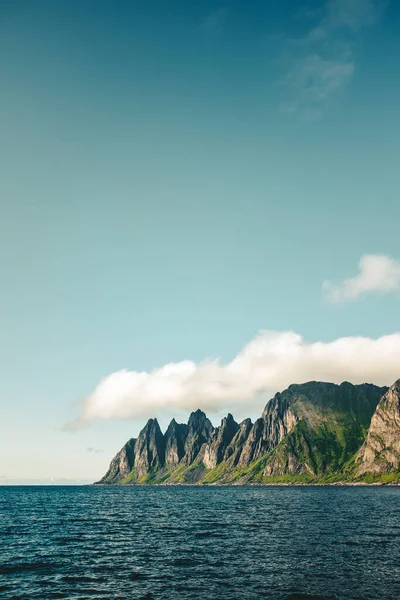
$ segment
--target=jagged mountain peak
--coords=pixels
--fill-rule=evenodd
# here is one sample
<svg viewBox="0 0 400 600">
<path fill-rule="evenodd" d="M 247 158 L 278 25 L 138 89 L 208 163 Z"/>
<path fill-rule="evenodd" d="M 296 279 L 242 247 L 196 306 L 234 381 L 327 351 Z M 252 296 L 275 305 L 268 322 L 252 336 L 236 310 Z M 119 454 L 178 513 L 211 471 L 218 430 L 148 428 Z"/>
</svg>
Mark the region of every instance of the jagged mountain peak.
<svg viewBox="0 0 400 600">
<path fill-rule="evenodd" d="M 163 467 L 165 463 L 165 441 L 158 422 L 156 418 L 150 418 L 140 433 L 136 441 L 135 450 L 134 466 L 138 478 L 143 477 L 146 473 L 155 471 Z"/>
<path fill-rule="evenodd" d="M 204 463 L 208 468 L 212 468 L 222 462 L 226 457 L 226 453 L 229 446 L 239 429 L 239 424 L 234 419 L 230 413 L 221 420 L 221 425 L 213 431 L 211 441 L 205 450 L 204 459 Z"/>
<path fill-rule="evenodd" d="M 235 420 L 232 414 L 228 413 L 228 415 L 221 420 L 221 424 L 219 428 L 219 435 L 224 439 L 227 444 L 229 444 L 239 429 L 239 424 Z"/>
<path fill-rule="evenodd" d="M 222 419 L 222 422 L 231 423 L 235 423 L 235 420 L 232 414 L 230 413 L 228 413 L 227 416 Z"/>
<path fill-rule="evenodd" d="M 168 426 L 167 431 L 170 429 L 175 429 L 181 427 L 187 427 L 187 425 L 179 423 L 173 417 Z"/>
<path fill-rule="evenodd" d="M 165 462 L 167 467 L 171 469 L 177 466 L 184 456 L 185 452 L 185 443 L 188 432 L 188 425 L 177 423 L 175 419 L 172 419 L 168 427 L 164 437 L 165 441 Z"/>
<path fill-rule="evenodd" d="M 185 453 L 184 460 L 186 464 L 191 464 L 193 461 L 201 456 L 205 449 L 205 445 L 210 442 L 214 428 L 210 420 L 209 420 L 204 412 L 199 409 L 190 414 L 188 422 L 188 430 L 185 442 Z"/>
<path fill-rule="evenodd" d="M 248 417 L 238 424 L 230 412 L 222 419 L 219 427 L 214 427 L 204 411 L 198 409 L 190 414 L 187 424 L 179 424 L 173 417 L 164 435 L 156 418 L 149 419 L 136 439 L 129 440 L 112 461 L 109 470 L 100 483 L 194 483 L 198 482 L 243 483 L 254 481 L 264 482 L 273 477 L 306 477 L 336 476 L 340 473 L 353 473 L 358 467 L 358 475 L 368 472 L 380 473 L 400 469 L 400 378 L 390 389 L 369 384 L 352 385 L 349 381 L 339 384 L 317 381 L 293 384 L 283 391 L 278 393 L 267 403 L 261 417 L 252 422 Z M 371 421 L 367 441 L 364 440 Z M 377 438 L 382 446 L 375 446 Z M 360 449 L 365 441 L 362 453 Z"/>
<path fill-rule="evenodd" d="M 149 418 L 145 426 L 145 427 L 149 428 L 154 427 L 156 428 L 160 426 L 159 425 L 158 421 L 156 417 L 152 418 Z"/>
<path fill-rule="evenodd" d="M 192 423 L 193 422 L 203 421 L 203 420 L 207 419 L 207 414 L 200 409 L 191 412 L 191 413 L 188 420 L 188 424 Z"/>
<path fill-rule="evenodd" d="M 211 422 L 203 411 L 199 409 L 191 413 L 188 420 L 188 425 L 189 429 L 193 431 L 195 430 L 202 434 L 205 439 L 209 437 L 214 428 Z"/>
</svg>

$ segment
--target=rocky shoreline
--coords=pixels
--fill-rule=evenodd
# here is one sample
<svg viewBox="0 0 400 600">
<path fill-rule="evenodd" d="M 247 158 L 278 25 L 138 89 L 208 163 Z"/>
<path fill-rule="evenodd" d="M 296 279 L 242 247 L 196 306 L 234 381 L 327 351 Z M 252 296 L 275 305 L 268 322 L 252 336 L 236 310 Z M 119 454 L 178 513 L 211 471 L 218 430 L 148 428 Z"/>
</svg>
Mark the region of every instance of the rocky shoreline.
<svg viewBox="0 0 400 600">
<path fill-rule="evenodd" d="M 189 483 L 162 483 L 158 484 L 144 483 L 143 484 L 131 483 L 123 484 L 123 487 L 193 487 L 197 488 L 218 487 L 222 487 L 226 488 L 233 487 L 314 487 L 400 487 L 400 481 L 391 483 L 379 482 L 370 483 L 361 481 L 355 481 L 353 482 L 345 482 L 321 483 L 315 482 L 311 483 L 293 482 L 256 483 L 239 484 L 210 483 L 212 484 L 197 483 L 193 484 Z M 95 482 L 90 486 L 103 487 L 121 487 L 121 484 L 116 483 L 114 484 Z"/>
</svg>

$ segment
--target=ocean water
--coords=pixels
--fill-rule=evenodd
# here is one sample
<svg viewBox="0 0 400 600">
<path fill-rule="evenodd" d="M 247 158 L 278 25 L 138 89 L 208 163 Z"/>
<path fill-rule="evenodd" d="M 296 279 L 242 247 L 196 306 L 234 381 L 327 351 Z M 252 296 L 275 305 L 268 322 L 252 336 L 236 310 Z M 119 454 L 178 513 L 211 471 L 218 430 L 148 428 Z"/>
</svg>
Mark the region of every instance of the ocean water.
<svg viewBox="0 0 400 600">
<path fill-rule="evenodd" d="M 400 488 L 274 487 L 158 487 L 0 487 L 0 599 L 84 599 L 245 600 L 400 599 Z"/>
</svg>

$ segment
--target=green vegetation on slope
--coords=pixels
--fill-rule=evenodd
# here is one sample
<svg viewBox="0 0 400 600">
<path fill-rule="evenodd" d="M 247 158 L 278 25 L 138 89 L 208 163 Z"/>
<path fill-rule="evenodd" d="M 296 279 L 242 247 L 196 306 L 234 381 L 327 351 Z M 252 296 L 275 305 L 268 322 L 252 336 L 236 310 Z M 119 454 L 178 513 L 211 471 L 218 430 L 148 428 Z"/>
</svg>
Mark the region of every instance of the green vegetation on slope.
<svg viewBox="0 0 400 600">
<path fill-rule="evenodd" d="M 102 482 L 126 485 L 211 485 L 340 483 L 396 483 L 400 481 L 400 474 L 396 472 L 379 475 L 365 474 L 358 478 L 359 460 L 357 454 L 365 440 L 371 420 L 382 393 L 387 389 L 368 384 L 356 386 L 346 383 L 338 385 L 317 382 L 310 382 L 306 384 L 293 385 L 283 392 L 275 396 L 267 406 L 262 417 L 253 424 L 240 428 L 231 415 L 221 423 L 226 429 L 213 429 L 205 414 L 200 411 L 193 413 L 189 420 L 190 426 L 185 438 L 178 438 L 176 433 L 177 425 L 169 429 L 168 448 L 174 452 L 179 451 L 179 441 L 185 440 L 184 452 L 175 468 L 168 470 L 166 456 L 161 432 L 155 420 L 151 420 L 138 438 L 142 444 L 135 446 L 134 466 L 129 474 L 117 480 L 118 468 L 122 466 L 126 473 L 126 464 L 131 458 L 122 451 L 114 458 L 109 470 Z M 231 434 L 228 426 L 233 424 L 242 437 L 233 439 L 235 428 Z M 207 470 L 203 460 L 208 464 L 217 461 L 217 466 Z M 143 474 L 143 465 L 150 469 Z M 224 437 L 229 433 L 227 440 L 224 447 Z M 281 441 L 273 448 L 274 440 Z M 155 431 L 158 436 L 148 434 Z M 232 440 L 233 447 L 227 447 Z"/>
</svg>

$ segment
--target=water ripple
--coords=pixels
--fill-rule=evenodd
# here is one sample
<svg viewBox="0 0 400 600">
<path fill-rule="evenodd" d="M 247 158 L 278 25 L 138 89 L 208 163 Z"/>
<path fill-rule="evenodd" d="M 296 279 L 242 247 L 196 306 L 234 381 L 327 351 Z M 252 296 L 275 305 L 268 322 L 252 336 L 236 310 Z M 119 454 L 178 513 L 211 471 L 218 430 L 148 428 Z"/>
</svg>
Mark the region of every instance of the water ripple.
<svg viewBox="0 0 400 600">
<path fill-rule="evenodd" d="M 47 600 L 61 598 L 76 600 L 395 600 L 400 599 L 400 548 L 399 539 L 400 489 L 392 488 L 281 487 L 227 488 L 218 487 L 200 488 L 180 487 L 176 488 L 20 487 L 0 487 L 0 596 L 2 600 Z"/>
</svg>

